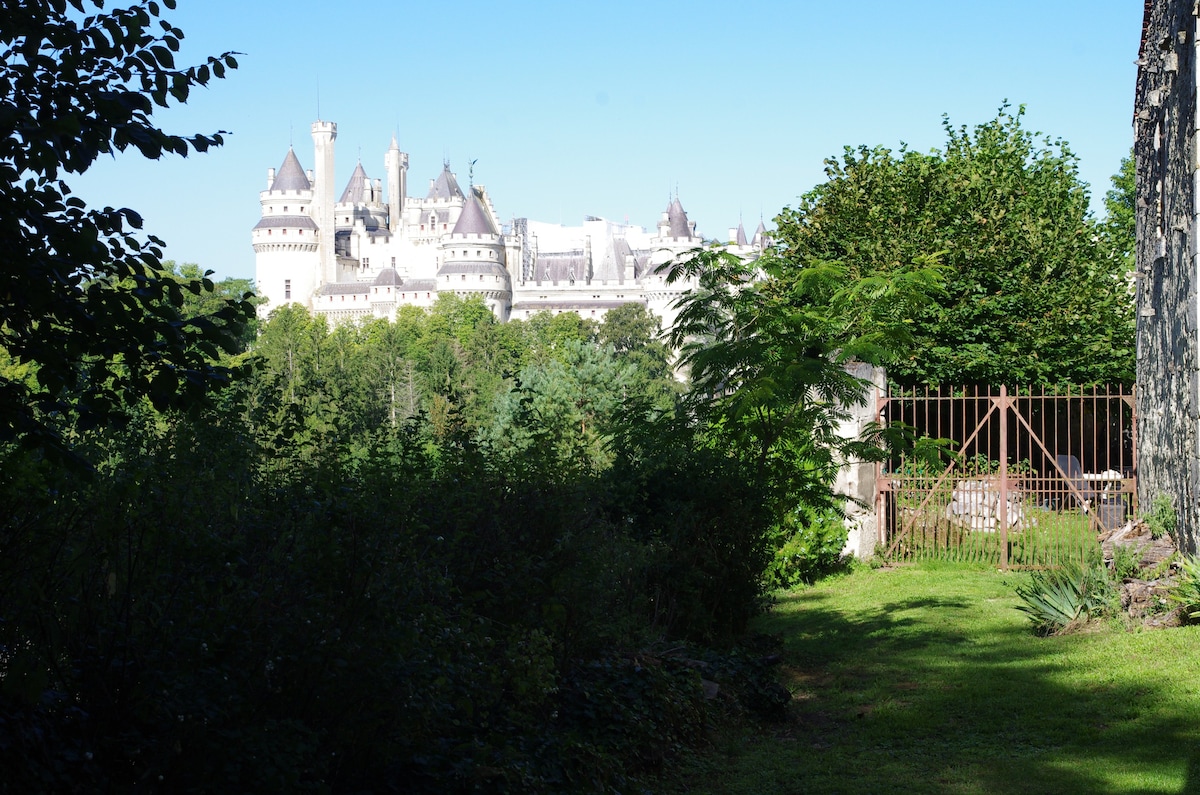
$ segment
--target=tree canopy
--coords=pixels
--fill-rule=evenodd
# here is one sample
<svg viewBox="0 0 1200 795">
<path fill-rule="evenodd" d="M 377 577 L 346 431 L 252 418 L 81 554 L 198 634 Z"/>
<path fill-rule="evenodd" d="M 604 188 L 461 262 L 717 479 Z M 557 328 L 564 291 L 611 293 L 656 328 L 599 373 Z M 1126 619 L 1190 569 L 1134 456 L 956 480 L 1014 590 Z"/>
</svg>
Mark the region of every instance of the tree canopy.
<svg viewBox="0 0 1200 795">
<path fill-rule="evenodd" d="M 947 269 L 944 297 L 911 316 L 912 346 L 889 366 L 889 377 L 903 383 L 1088 383 L 1132 381 L 1134 356 L 1133 317 L 1121 253 L 1089 213 L 1087 186 L 1078 178 L 1076 157 L 1066 143 L 1023 128 L 1023 110 L 1004 107 L 994 119 L 970 129 L 945 122 L 946 146 L 927 153 L 878 147 L 846 148 L 841 158 L 826 160 L 827 181 L 804 195 L 797 206 L 781 212 L 775 238 L 782 254 L 802 268 L 835 261 L 855 273 L 887 275 L 922 257 L 936 257 Z"/>
<path fill-rule="evenodd" d="M 222 134 L 183 136 L 167 133 L 152 123 L 152 111 L 187 101 L 190 92 L 238 65 L 232 53 L 208 58 L 204 64 L 179 68 L 174 60 L 184 34 L 161 16 L 176 0 L 148 0 L 106 10 L 103 0 L 3 0 L 0 17 L 0 345 L 10 361 L 0 372 L 0 438 L 54 443 L 64 416 L 86 427 L 121 415 L 127 406 L 146 396 L 158 407 L 191 404 L 231 377 L 230 366 L 215 363 L 222 349 L 235 349 L 239 325 L 253 316 L 253 306 L 241 296 L 188 318 L 183 311 L 185 296 L 214 290 L 206 274 L 180 279 L 163 267 L 163 240 L 140 233 L 142 219 L 133 209 L 87 208 L 62 177 L 83 172 L 101 156 L 132 149 L 149 159 L 204 151 L 222 142 Z"/>
</svg>

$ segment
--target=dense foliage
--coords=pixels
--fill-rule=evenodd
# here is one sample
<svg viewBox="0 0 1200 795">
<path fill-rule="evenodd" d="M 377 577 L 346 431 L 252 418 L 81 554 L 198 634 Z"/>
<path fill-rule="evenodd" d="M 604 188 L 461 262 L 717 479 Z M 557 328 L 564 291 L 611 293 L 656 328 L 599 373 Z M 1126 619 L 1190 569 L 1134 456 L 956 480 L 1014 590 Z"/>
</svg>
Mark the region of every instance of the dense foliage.
<svg viewBox="0 0 1200 795">
<path fill-rule="evenodd" d="M 230 331 L 254 314 L 251 305 L 239 297 L 191 318 L 180 312 L 186 292 L 198 294 L 213 287 L 204 275 L 181 281 L 163 270 L 161 239 L 138 235 L 142 218 L 130 209 L 90 209 L 72 193 L 61 173 L 82 173 L 100 156 L 133 148 L 147 158 L 201 151 L 221 143 L 221 134 L 182 137 L 164 132 L 150 121 L 154 108 L 185 102 L 191 90 L 237 66 L 231 53 L 212 58 L 200 66 L 179 68 L 173 60 L 184 34 L 161 17 L 158 2 L 141 2 L 104 11 L 102 0 L 5 0 L 0 6 L 0 253 L 0 351 L 11 366 L 0 371 L 0 439 L 21 438 L 32 444 L 54 442 L 59 426 L 46 417 L 69 414 L 87 426 L 116 417 L 143 395 L 160 407 L 194 405 L 231 376 L 228 366 L 213 364 L 219 348 L 231 347 Z"/>
<path fill-rule="evenodd" d="M 1132 381 L 1134 358 L 1133 313 L 1125 275 L 1127 246 L 1115 218 L 1108 235 L 1089 214 L 1087 187 L 1078 179 L 1076 157 L 1064 142 L 1045 139 L 1021 126 L 1022 112 L 1003 108 L 995 119 L 969 130 L 944 124 L 947 140 L 943 149 L 925 153 L 881 148 L 847 149 L 839 160 L 826 160 L 828 181 L 803 196 L 798 206 L 779 215 L 776 240 L 789 259 L 799 262 L 837 262 L 860 273 L 886 277 L 922 257 L 934 257 L 948 268 L 944 297 L 911 317 L 911 349 L 889 367 L 890 378 L 902 383 L 950 384 L 1111 383 Z"/>
<path fill-rule="evenodd" d="M 788 695 L 772 684 L 761 654 L 725 651 L 764 603 L 772 513 L 765 483 L 673 408 L 679 391 L 645 308 L 623 310 L 606 329 L 569 314 L 498 325 L 481 302 L 443 297 L 432 312 L 404 311 L 397 319 L 331 329 L 294 306 L 276 311 L 256 342 L 257 367 L 198 417 L 140 403 L 128 425 L 75 434 L 76 452 L 97 464 L 94 477 L 74 480 L 59 465 L 12 446 L 3 449 L 0 506 L 0 792 L 84 790 L 185 792 L 402 791 L 605 791 L 656 775 L 703 739 L 714 709 L 776 714 Z M 705 703 L 702 677 L 720 684 L 722 698 Z"/>
</svg>

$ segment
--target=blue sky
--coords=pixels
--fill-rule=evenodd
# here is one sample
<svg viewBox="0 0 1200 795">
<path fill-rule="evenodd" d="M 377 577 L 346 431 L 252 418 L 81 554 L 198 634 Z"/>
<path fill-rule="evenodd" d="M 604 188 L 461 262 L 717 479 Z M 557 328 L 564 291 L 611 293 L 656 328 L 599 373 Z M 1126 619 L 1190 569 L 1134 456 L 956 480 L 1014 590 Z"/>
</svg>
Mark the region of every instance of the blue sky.
<svg viewBox="0 0 1200 795">
<path fill-rule="evenodd" d="M 239 69 L 155 119 L 172 133 L 230 131 L 225 147 L 207 154 L 149 162 L 130 154 L 107 160 L 69 183 L 91 204 L 133 207 L 144 215 L 148 230 L 167 240 L 167 257 L 212 269 L 220 276 L 253 277 L 251 236 L 268 167 L 278 167 L 292 142 L 304 167 L 313 167 L 310 123 L 319 116 L 338 125 L 336 170 L 339 194 L 360 156 L 369 177 L 383 177 L 383 155 L 394 132 L 410 158 L 409 194 L 421 195 L 446 158 L 465 183 L 469 160 L 476 160 L 475 181 L 487 186 L 500 216 L 576 224 L 589 214 L 653 226 L 675 190 L 701 233 L 720 238 L 741 218 L 750 230 L 823 180 L 823 160 L 859 143 L 926 150 L 943 144 L 942 114 L 958 125 L 987 122 L 1004 101 L 1027 106 L 1026 127 L 1070 142 L 1096 207 L 1132 141 L 1131 117 L 1142 4 L 1136 0 L 1008 0 L 1002 3 L 931 0 L 680 2 L 483 2 L 183 0 L 169 18 L 185 32 L 183 62 L 228 50 L 238 51 Z"/>
</svg>

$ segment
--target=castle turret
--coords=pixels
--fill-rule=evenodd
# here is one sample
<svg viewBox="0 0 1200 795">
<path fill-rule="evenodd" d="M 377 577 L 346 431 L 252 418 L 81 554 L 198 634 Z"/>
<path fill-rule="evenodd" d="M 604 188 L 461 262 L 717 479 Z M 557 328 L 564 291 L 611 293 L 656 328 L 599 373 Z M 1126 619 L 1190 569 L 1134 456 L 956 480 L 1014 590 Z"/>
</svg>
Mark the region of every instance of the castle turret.
<svg viewBox="0 0 1200 795">
<path fill-rule="evenodd" d="M 385 168 L 387 181 L 388 219 L 388 227 L 394 235 L 399 234 L 406 193 L 406 182 L 408 163 L 408 155 L 400 150 L 395 136 L 393 135 L 390 147 L 385 155 Z"/>
<path fill-rule="evenodd" d="M 317 121 L 312 126 L 315 160 L 315 172 L 312 216 L 318 228 L 318 251 L 321 283 L 337 282 L 337 261 L 335 249 L 334 195 L 334 144 L 337 134 L 336 123 Z"/>
<path fill-rule="evenodd" d="M 505 263 L 505 244 L 495 222 L 480 196 L 481 190 L 473 187 L 467 196 L 461 213 L 451 233 L 442 239 L 440 246 L 442 264 L 437 273 L 438 292 L 453 292 L 460 295 L 481 295 L 487 305 L 500 321 L 507 321 L 512 297 L 511 278 Z"/>
<path fill-rule="evenodd" d="M 766 228 L 761 218 L 751 242 L 751 245 L 761 251 L 770 246 L 771 242 L 770 238 L 766 235 Z"/>
<path fill-rule="evenodd" d="M 289 149 L 280 169 L 268 169 L 268 189 L 260 193 L 261 219 L 252 230 L 252 241 L 256 257 L 257 290 L 267 301 L 258 308 L 263 316 L 284 303 L 297 302 L 311 309 L 311 299 L 318 286 L 319 267 L 318 262 L 317 226 L 312 217 L 313 190 L 293 150 Z"/>
</svg>

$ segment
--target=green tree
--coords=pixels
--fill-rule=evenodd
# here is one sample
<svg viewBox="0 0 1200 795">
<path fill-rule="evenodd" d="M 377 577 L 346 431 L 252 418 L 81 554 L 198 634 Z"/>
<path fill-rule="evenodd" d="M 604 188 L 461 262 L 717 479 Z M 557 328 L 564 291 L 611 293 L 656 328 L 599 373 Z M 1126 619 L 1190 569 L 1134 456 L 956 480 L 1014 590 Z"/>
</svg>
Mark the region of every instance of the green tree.
<svg viewBox="0 0 1200 795">
<path fill-rule="evenodd" d="M 492 426 L 486 434 L 492 443 L 510 459 L 523 458 L 535 447 L 541 461 L 560 473 L 604 470 L 609 462 L 607 446 L 617 423 L 623 420 L 621 408 L 634 374 L 634 367 L 619 360 L 608 345 L 601 347 L 578 340 L 564 342 L 559 358 L 526 367 L 519 376 L 519 387 L 498 398 Z"/>
<path fill-rule="evenodd" d="M 230 341 L 222 326 L 254 315 L 248 301 L 232 300 L 204 315 L 184 319 L 180 311 L 187 292 L 198 294 L 213 287 L 206 279 L 172 279 L 162 264 L 162 240 L 137 234 L 143 220 L 130 209 L 90 209 L 73 194 L 61 174 L 84 172 L 99 156 L 133 148 L 148 158 L 203 151 L 222 142 L 221 133 L 185 137 L 163 132 L 151 120 L 154 108 L 185 102 L 191 90 L 222 76 L 237 63 L 229 52 L 193 67 L 176 67 L 174 55 L 184 34 L 162 18 L 160 3 L 148 0 L 105 10 L 103 0 L 5 0 L 0 8 L 0 300 L 0 344 L 18 364 L 34 366 L 33 381 L 0 375 L 0 437 L 56 444 L 60 432 L 46 417 L 57 415 L 76 417 L 82 426 L 105 422 L 144 395 L 159 407 L 191 404 L 231 378 L 230 368 L 212 362 Z M 162 0 L 162 6 L 173 9 L 176 0 Z"/>
<path fill-rule="evenodd" d="M 253 279 L 227 277 L 218 282 L 211 281 L 213 270 L 204 270 L 196 263 L 177 264 L 174 260 L 167 260 L 162 263 L 165 272 L 176 278 L 184 288 L 183 296 L 184 302 L 178 311 L 183 318 L 208 317 L 224 329 L 237 346 L 239 351 L 245 351 L 256 339 L 259 326 L 257 315 L 247 316 L 239 314 L 232 322 L 221 318 L 218 314 L 231 302 L 247 302 L 257 308 L 267 299 L 254 295 Z M 202 289 L 198 292 L 193 292 L 189 285 L 198 284 Z"/>
<path fill-rule="evenodd" d="M 708 249 L 670 267 L 668 281 L 695 280 L 698 286 L 679 300 L 679 313 L 670 338 L 692 380 L 684 407 L 705 426 L 712 445 L 755 469 L 757 478 L 769 489 L 769 513 L 781 523 L 800 510 L 819 512 L 839 506 L 830 486 L 838 467 L 849 460 L 880 458 L 880 438 L 846 439 L 839 425 L 850 417 L 846 408 L 862 401 L 869 383 L 848 368 L 852 363 L 884 364 L 895 359 L 912 344 L 911 318 L 924 310 L 940 293 L 944 268 L 927 256 L 880 273 L 837 263 L 793 260 L 782 251 L 770 252 L 750 263 L 722 250 Z"/>
<path fill-rule="evenodd" d="M 646 400 L 650 407 L 660 410 L 670 410 L 683 385 L 676 380 L 671 363 L 671 352 L 662 340 L 661 321 L 644 304 L 628 303 L 609 311 L 596 332 L 599 343 L 611 345 L 618 359 L 635 366 L 629 385 L 629 396 Z"/>
<path fill-rule="evenodd" d="M 828 181 L 804 195 L 796 208 L 782 211 L 775 238 L 784 256 L 794 263 L 837 262 L 859 273 L 886 275 L 924 256 L 936 256 L 948 269 L 945 297 L 912 317 L 912 349 L 888 367 L 892 379 L 907 383 L 1100 383 L 1132 380 L 1134 356 L 1132 304 L 1128 297 L 1121 260 L 1089 212 L 1087 186 L 1078 179 L 1076 158 L 1064 141 L 1047 139 L 1022 127 L 1023 108 L 1011 113 L 1006 105 L 994 119 L 970 130 L 943 122 L 947 138 L 944 148 L 925 153 L 872 148 L 846 149 L 840 160 L 826 160 Z"/>
<path fill-rule="evenodd" d="M 1104 230 L 1113 253 L 1120 257 L 1126 271 L 1131 273 L 1135 268 L 1136 220 L 1136 176 L 1134 159 L 1131 152 L 1129 157 L 1122 158 L 1118 172 L 1111 177 L 1111 188 L 1106 192 L 1104 200 L 1106 215 L 1103 225 Z"/>
</svg>

